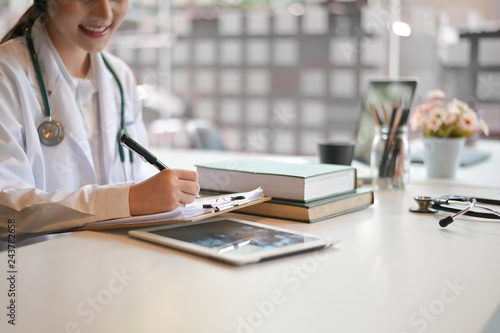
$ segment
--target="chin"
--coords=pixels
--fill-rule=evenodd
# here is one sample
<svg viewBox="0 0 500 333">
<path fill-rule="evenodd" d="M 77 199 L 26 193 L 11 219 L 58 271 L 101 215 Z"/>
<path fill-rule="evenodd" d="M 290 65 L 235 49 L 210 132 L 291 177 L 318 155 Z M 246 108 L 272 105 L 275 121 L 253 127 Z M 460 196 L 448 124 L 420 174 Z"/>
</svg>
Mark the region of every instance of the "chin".
<svg viewBox="0 0 500 333">
<path fill-rule="evenodd" d="M 107 45 L 108 45 L 108 41 L 104 42 L 106 43 L 99 42 L 101 43 L 92 43 L 92 45 L 88 45 L 85 47 L 83 47 L 84 50 L 89 53 L 97 53 L 101 52 L 106 49 Z"/>
</svg>

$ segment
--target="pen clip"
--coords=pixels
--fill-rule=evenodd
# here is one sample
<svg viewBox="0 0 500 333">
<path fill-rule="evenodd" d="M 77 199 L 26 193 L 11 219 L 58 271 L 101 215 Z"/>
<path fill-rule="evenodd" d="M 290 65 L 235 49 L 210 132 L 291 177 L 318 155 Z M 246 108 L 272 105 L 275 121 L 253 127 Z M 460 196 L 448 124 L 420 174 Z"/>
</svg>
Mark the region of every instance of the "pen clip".
<svg viewBox="0 0 500 333">
<path fill-rule="evenodd" d="M 246 198 L 245 199 L 235 200 L 229 201 L 225 203 L 218 205 L 215 206 L 214 209 L 215 212 L 221 211 L 236 207 L 246 203 L 250 202 L 250 200 Z"/>
<path fill-rule="evenodd" d="M 224 211 L 225 210 L 236 207 L 249 202 L 252 201 L 244 196 L 237 196 L 235 197 L 231 197 L 231 199 L 222 203 L 218 204 L 203 204 L 202 208 L 207 209 L 213 209 L 214 212 Z"/>
</svg>

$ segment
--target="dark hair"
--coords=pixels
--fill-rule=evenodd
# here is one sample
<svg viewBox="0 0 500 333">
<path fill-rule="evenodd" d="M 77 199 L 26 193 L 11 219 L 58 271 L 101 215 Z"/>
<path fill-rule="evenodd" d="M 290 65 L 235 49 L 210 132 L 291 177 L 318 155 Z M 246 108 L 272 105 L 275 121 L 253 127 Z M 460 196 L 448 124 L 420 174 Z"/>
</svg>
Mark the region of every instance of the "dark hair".
<svg viewBox="0 0 500 333">
<path fill-rule="evenodd" d="M 25 12 L 11 30 L 10 29 L 2 39 L 0 43 L 4 43 L 11 39 L 21 36 L 25 35 L 25 31 L 28 26 L 33 24 L 36 20 L 39 17 L 43 14 L 47 12 L 47 4 L 45 0 L 34 0 L 34 4 L 30 7 Z"/>
</svg>

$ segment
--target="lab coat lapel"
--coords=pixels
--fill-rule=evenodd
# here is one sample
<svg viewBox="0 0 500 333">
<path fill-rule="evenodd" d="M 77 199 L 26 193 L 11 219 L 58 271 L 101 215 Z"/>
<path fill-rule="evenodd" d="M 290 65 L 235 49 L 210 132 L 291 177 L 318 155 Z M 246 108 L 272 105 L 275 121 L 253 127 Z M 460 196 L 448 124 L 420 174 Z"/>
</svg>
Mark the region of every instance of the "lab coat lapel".
<svg viewBox="0 0 500 333">
<path fill-rule="evenodd" d="M 98 89 L 99 117 L 100 115 L 103 149 L 101 157 L 103 161 L 102 170 L 107 179 L 113 179 L 112 168 L 118 153 L 117 142 L 117 138 L 120 121 L 120 104 L 121 102 L 118 89 L 117 84 L 111 73 L 106 67 L 100 53 L 96 54 L 92 54 L 92 61 L 94 65 L 94 76 L 96 79 Z"/>
<path fill-rule="evenodd" d="M 92 154 L 89 142 L 83 122 L 77 105 L 74 97 L 74 93 L 64 79 L 59 79 L 56 83 L 50 95 L 51 100 L 53 105 L 57 105 L 57 111 L 53 106 L 53 119 L 60 122 L 64 129 L 65 135 L 65 139 L 74 141 L 74 145 L 82 151 L 83 155 L 88 163 L 92 168 L 93 162 Z"/>
<path fill-rule="evenodd" d="M 78 107 L 75 100 L 73 90 L 69 83 L 65 78 L 61 71 L 53 53 L 50 48 L 51 42 L 38 20 L 32 31 L 34 45 L 42 70 L 46 87 L 49 93 L 53 119 L 60 122 L 64 129 L 65 136 L 64 140 L 71 140 L 73 147 L 80 150 L 77 154 L 85 160 L 82 165 L 89 170 L 94 170 L 92 161 L 92 155 L 85 128 L 80 116 Z M 36 89 L 40 89 L 35 73 L 31 71 L 30 80 L 32 84 Z M 93 172 L 95 178 L 95 170 Z"/>
</svg>

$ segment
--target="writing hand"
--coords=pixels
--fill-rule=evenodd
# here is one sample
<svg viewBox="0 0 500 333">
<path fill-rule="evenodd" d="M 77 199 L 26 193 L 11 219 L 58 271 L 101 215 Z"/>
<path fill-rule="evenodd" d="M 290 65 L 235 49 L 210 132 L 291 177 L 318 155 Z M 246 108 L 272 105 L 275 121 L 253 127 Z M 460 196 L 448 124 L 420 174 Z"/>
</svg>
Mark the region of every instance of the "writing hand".
<svg viewBox="0 0 500 333">
<path fill-rule="evenodd" d="M 131 185 L 129 193 L 129 207 L 131 216 L 140 215 L 152 214 L 170 211 L 180 206 L 184 206 L 194 201 L 199 192 L 198 176 L 197 172 L 189 170 L 173 169 L 166 169 L 142 182 Z"/>
</svg>

